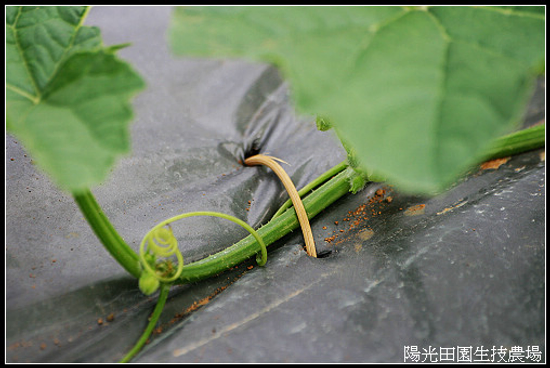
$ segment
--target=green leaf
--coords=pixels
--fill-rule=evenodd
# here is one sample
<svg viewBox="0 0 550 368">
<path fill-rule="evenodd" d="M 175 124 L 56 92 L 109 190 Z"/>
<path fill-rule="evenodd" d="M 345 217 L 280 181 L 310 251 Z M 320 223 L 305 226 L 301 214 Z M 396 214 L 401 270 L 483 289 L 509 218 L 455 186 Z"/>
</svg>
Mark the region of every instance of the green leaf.
<svg viewBox="0 0 550 368">
<path fill-rule="evenodd" d="M 450 7 L 205 7 L 177 8 L 174 12 L 169 32 L 173 51 L 181 55 L 240 57 L 275 63 L 290 81 L 293 97 L 299 112 L 318 114 L 332 121 L 342 139 L 353 147 L 362 165 L 403 189 L 416 192 L 430 192 L 444 189 L 480 157 L 495 138 L 510 130 L 520 118 L 532 88 L 534 77 L 544 63 L 545 18 L 539 7 L 519 8 L 493 7 Z"/>
<path fill-rule="evenodd" d="M 132 68 L 114 55 L 116 48 L 104 48 L 98 28 L 82 26 L 89 7 L 19 7 L 7 6 L 6 11 L 6 127 L 9 132 L 18 137 L 39 166 L 49 173 L 55 182 L 64 189 L 76 193 L 102 181 L 108 173 L 118 155 L 129 152 L 129 139 L 127 126 L 133 116 L 129 100 L 144 86 L 144 82 Z"/>
</svg>

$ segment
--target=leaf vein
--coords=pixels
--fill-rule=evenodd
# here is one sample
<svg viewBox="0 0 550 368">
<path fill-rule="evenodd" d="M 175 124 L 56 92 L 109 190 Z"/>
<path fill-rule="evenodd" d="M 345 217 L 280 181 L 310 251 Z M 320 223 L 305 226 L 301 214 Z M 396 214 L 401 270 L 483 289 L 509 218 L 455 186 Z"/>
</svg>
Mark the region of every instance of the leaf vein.
<svg viewBox="0 0 550 368">
<path fill-rule="evenodd" d="M 14 44 L 18 51 L 29 76 L 31 83 L 36 94 L 31 100 L 35 103 L 39 103 L 41 95 L 37 84 L 33 74 L 32 73 L 26 57 L 20 43 L 19 38 L 17 25 L 20 17 L 22 13 L 22 7 L 18 7 L 18 13 L 14 21 L 13 26 L 13 30 L 15 42 Z M 24 97 L 29 98 L 27 93 L 21 95 Z M 18 92 L 12 89 L 12 91 L 18 93 Z"/>
<path fill-rule="evenodd" d="M 485 6 L 476 6 L 474 7 L 482 10 L 495 12 L 507 15 L 511 15 L 521 17 L 526 17 L 536 19 L 544 20 L 546 18 L 542 15 L 541 15 L 529 12 L 524 12 L 516 10 L 510 9 L 505 9 L 497 7 Z"/>
<path fill-rule="evenodd" d="M 88 14 L 91 7 L 87 6 L 85 10 L 80 19 L 79 23 L 75 26 L 73 34 L 69 43 L 65 49 L 62 56 L 60 58 L 58 63 L 56 63 L 55 67 L 51 75 L 46 84 L 50 82 L 54 77 L 57 73 L 59 69 L 62 64 L 62 61 L 73 47 L 76 39 L 76 36 L 83 25 L 83 23 Z"/>
<path fill-rule="evenodd" d="M 6 83 L 6 88 L 7 88 L 13 92 L 19 94 L 19 95 L 28 99 L 35 104 L 37 104 L 39 101 L 40 100 L 36 97 L 17 87 L 9 83 Z"/>
</svg>

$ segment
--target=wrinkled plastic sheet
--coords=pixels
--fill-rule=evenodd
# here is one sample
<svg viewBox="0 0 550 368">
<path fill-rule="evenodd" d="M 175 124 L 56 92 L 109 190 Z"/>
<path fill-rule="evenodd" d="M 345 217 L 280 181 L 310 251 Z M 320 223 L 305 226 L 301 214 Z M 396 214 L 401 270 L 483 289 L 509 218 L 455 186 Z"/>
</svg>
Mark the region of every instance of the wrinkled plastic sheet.
<svg viewBox="0 0 550 368">
<path fill-rule="evenodd" d="M 253 259 L 216 277 L 196 283 L 173 287 L 161 318 L 149 342 L 134 362 L 404 362 L 416 358 L 427 361 L 443 358 L 459 360 L 459 348 L 471 347 L 471 359 L 504 359 L 490 349 L 505 349 L 507 362 L 513 347 L 538 352 L 545 362 L 545 170 L 544 149 L 515 156 L 491 168 L 476 168 L 447 192 L 432 198 L 406 195 L 383 183 L 371 183 L 355 195 L 346 195 L 311 221 L 318 251 L 332 250 L 327 258 L 314 259 L 304 254 L 301 232 L 295 231 L 269 247 L 267 266 L 256 267 Z M 255 227 L 265 223 L 287 198 L 282 185 L 267 168 L 240 166 L 244 153 L 254 147 L 289 162 L 285 167 L 298 189 L 345 158 L 345 153 L 331 132 L 317 132 L 313 117 L 296 115 L 289 101 L 289 88 L 273 67 L 233 60 L 176 59 L 170 54 L 164 38 L 171 7 L 94 7 L 85 24 L 100 26 L 107 45 L 131 41 L 134 45 L 120 51 L 120 56 L 133 63 L 146 80 L 149 88 L 134 100 L 136 118 L 131 127 L 132 153 L 119 161 L 106 181 L 92 191 L 119 232 L 135 251 L 146 232 L 161 220 L 189 211 L 210 210 L 233 214 Z M 17 139 L 6 134 L 6 362 L 110 362 L 120 360 L 140 336 L 157 299 L 140 294 L 136 280 L 127 275 L 100 244 L 69 195 L 58 190 L 35 166 Z M 177 225 L 178 239 L 187 263 L 229 246 L 247 235 L 245 230 L 216 218 L 189 218 Z M 528 123 L 544 119 L 545 92 L 541 88 L 528 113 Z"/>
</svg>

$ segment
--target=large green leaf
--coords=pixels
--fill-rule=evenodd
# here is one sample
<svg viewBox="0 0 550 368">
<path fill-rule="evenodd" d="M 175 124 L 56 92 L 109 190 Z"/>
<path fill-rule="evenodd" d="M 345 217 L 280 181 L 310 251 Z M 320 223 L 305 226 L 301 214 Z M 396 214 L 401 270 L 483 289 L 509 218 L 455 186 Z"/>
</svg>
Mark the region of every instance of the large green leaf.
<svg viewBox="0 0 550 368">
<path fill-rule="evenodd" d="M 56 183 L 66 190 L 78 192 L 104 179 L 118 155 L 129 152 L 129 140 L 127 126 L 133 116 L 129 100 L 136 92 L 144 87 L 144 82 L 130 66 L 116 57 L 113 52 L 114 48 L 104 48 L 98 28 L 82 26 L 89 7 L 21 7 L 7 6 L 6 11 L 6 116 L 7 130 L 18 137 L 40 167 L 50 174 Z"/>
<path fill-rule="evenodd" d="M 444 188 L 480 157 L 495 138 L 512 128 L 519 119 L 529 96 L 534 76 L 543 64 L 545 52 L 545 21 L 539 7 L 281 7 L 191 7 L 175 9 L 169 32 L 174 53 L 191 56 L 244 57 L 277 64 L 291 83 L 293 97 L 300 112 L 319 114 L 332 119 L 342 138 L 354 148 L 362 164 L 403 189 L 420 192 L 428 192 Z"/>
</svg>

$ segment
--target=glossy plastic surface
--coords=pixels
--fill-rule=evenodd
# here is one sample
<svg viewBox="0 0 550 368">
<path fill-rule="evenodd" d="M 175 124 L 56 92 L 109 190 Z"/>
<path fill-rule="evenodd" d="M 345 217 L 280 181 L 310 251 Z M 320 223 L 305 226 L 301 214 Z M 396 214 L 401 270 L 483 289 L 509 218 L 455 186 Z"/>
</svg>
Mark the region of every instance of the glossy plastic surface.
<svg viewBox="0 0 550 368">
<path fill-rule="evenodd" d="M 212 279 L 173 288 L 152 340 L 134 361 L 149 362 L 403 362 L 417 347 L 420 361 L 446 357 L 438 353 L 453 351 L 457 363 L 459 347 L 489 349 L 487 359 L 501 359 L 491 348 L 538 347 L 545 362 L 545 170 L 544 149 L 516 156 L 496 168 L 476 169 L 449 191 L 433 198 L 407 196 L 382 183 L 372 183 L 355 195 L 345 196 L 311 222 L 318 252 L 333 251 L 326 258 L 312 259 L 303 251 L 301 234 L 298 230 L 269 247 L 268 261 L 263 269 L 250 262 Z M 345 158 L 345 153 L 331 132 L 318 132 L 313 117 L 296 116 L 289 101 L 289 89 L 274 67 L 238 61 L 178 59 L 170 55 L 165 38 L 171 7 L 97 7 L 93 8 L 85 24 L 101 26 L 105 45 L 133 42 L 118 55 L 134 64 L 149 86 L 134 102 L 136 118 L 131 128 L 133 154 L 119 161 L 108 180 L 92 191 L 119 232 L 136 251 L 144 234 L 156 223 L 183 212 L 207 210 L 229 213 L 256 227 L 266 222 L 287 198 L 280 182 L 266 168 L 242 166 L 239 162 L 251 148 L 279 157 L 292 165 L 285 167 L 298 189 Z M 140 293 L 136 284 L 101 246 L 70 196 L 60 191 L 35 167 L 19 142 L 6 134 L 6 362 L 110 362 L 120 360 L 138 339 L 156 302 Z M 248 234 L 242 228 L 218 219 L 196 218 L 179 224 L 180 249 L 187 261 L 196 260 L 232 244 Z M 544 89 L 540 91 L 527 117 L 532 123 L 544 118 Z"/>
</svg>

